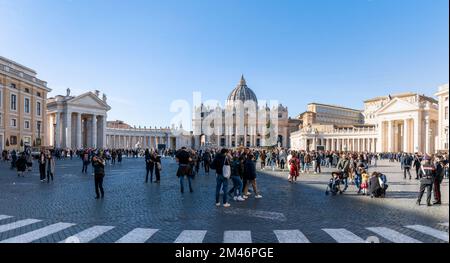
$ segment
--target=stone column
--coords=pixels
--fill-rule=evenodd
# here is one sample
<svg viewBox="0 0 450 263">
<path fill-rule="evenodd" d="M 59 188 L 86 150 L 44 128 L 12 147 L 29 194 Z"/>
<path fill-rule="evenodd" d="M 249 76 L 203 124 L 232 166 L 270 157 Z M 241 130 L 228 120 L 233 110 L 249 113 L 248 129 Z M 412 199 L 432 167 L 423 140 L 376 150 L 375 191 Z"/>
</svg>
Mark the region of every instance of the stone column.
<svg viewBox="0 0 450 263">
<path fill-rule="evenodd" d="M 420 112 L 419 111 L 413 120 L 414 130 L 414 152 L 419 152 L 423 150 L 422 147 L 422 135 L 423 137 L 422 131 L 422 127 L 421 123 L 422 117 L 422 113 Z"/>
<path fill-rule="evenodd" d="M 92 115 L 92 139 L 91 146 L 94 148 L 98 147 L 97 146 L 97 117 L 96 115 Z"/>
<path fill-rule="evenodd" d="M 82 122 L 81 113 L 77 113 L 77 131 L 76 129 L 77 134 L 76 147 L 78 148 L 82 148 Z"/>
<path fill-rule="evenodd" d="M 55 121 L 56 125 L 55 138 L 56 145 L 55 146 L 56 148 L 60 148 L 61 146 L 61 123 L 60 114 L 61 113 L 57 112 L 55 114 Z"/>
<path fill-rule="evenodd" d="M 107 121 L 107 115 L 105 115 L 107 114 L 103 115 L 101 119 L 102 119 L 102 124 L 101 133 L 102 143 L 101 147 L 106 147 L 106 137 Z"/>
<path fill-rule="evenodd" d="M 167 149 L 172 149 L 171 141 L 171 137 L 169 133 L 167 136 Z"/>
<path fill-rule="evenodd" d="M 394 150 L 394 135 L 395 137 L 393 126 L 393 121 L 391 120 L 389 121 L 388 122 L 388 130 L 387 134 L 388 140 L 388 152 L 393 152 Z"/>
<path fill-rule="evenodd" d="M 430 130 L 431 128 L 429 116 L 426 116 L 425 119 L 425 129 L 424 133 L 425 139 L 425 151 L 427 154 L 431 154 L 431 141 Z"/>
<path fill-rule="evenodd" d="M 404 121 L 403 130 L 403 151 L 408 153 L 410 152 L 409 145 L 410 138 L 409 137 L 409 119 L 405 119 Z"/>
<path fill-rule="evenodd" d="M 67 111 L 65 115 L 65 136 L 64 140 L 65 142 L 64 146 L 67 148 L 71 148 L 72 147 L 71 142 L 71 138 L 72 138 L 71 134 L 72 128 L 72 121 L 71 117 L 72 113 L 69 111 Z"/>
</svg>

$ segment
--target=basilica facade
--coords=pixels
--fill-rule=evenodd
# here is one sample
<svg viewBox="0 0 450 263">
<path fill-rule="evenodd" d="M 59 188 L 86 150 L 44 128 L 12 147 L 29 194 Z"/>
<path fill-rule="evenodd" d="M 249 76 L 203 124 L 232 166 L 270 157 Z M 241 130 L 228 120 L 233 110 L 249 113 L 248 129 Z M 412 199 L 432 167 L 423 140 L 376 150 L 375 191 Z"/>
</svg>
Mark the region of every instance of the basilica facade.
<svg viewBox="0 0 450 263">
<path fill-rule="evenodd" d="M 240 147 L 289 147 L 290 121 L 288 115 L 288 108 L 279 103 L 273 104 L 259 102 L 257 97 L 254 91 L 248 87 L 244 76 L 242 76 L 236 87 L 232 90 L 227 99 L 224 107 L 216 106 L 209 106 L 202 104 L 195 107 L 193 120 L 192 123 L 195 148 L 225 147 L 229 148 Z"/>
</svg>

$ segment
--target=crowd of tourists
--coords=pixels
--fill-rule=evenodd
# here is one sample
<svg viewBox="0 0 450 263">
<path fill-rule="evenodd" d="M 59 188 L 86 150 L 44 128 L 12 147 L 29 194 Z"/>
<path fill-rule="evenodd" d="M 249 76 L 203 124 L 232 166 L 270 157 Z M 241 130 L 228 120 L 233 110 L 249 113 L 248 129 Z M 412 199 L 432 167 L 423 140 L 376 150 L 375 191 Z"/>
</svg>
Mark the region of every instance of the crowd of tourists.
<svg viewBox="0 0 450 263">
<path fill-rule="evenodd" d="M 88 167 L 91 166 L 95 180 L 96 198 L 104 198 L 103 181 L 106 165 L 122 164 L 123 158 L 138 158 L 142 157 L 145 161 L 145 183 L 161 183 L 162 156 L 175 158 L 179 166 L 176 174 L 180 184 L 180 192 L 184 193 L 185 181 L 187 181 L 190 193 L 194 192 L 192 181 L 202 170 L 205 175 L 210 175 L 212 169 L 216 177 L 216 205 L 221 206 L 220 198 L 222 194 L 222 204 L 225 208 L 230 206 L 230 199 L 239 202 L 243 202 L 253 194 L 256 199 L 263 198 L 256 183 L 257 167 L 262 171 L 269 170 L 280 172 L 286 178 L 288 182 L 294 184 L 298 182 L 301 175 L 316 174 L 322 173 L 324 167 L 332 170 L 330 179 L 327 186 L 326 194 L 342 194 L 346 192 L 350 185 L 354 185 L 357 194 L 375 197 L 385 197 L 388 186 L 388 179 L 386 175 L 377 171 L 377 164 L 379 160 L 387 160 L 398 163 L 402 170 L 404 179 L 412 180 L 411 168 L 415 171 L 415 179 L 420 181 L 420 186 L 417 203 L 420 204 L 425 190 L 427 190 L 427 205 L 432 205 L 430 196 L 434 193 L 434 205 L 441 204 L 440 186 L 444 178 L 448 178 L 449 163 L 447 154 L 433 155 L 398 153 L 342 152 L 330 151 L 297 151 L 286 149 L 252 149 L 248 148 L 228 149 L 207 149 L 197 150 L 183 148 L 177 151 L 149 149 L 51 149 L 43 150 L 38 156 L 34 156 L 28 148 L 21 152 L 13 150 L 2 152 L 2 160 L 11 162 L 11 169 L 16 169 L 19 177 L 25 176 L 33 168 L 33 156 L 39 167 L 40 181 L 49 183 L 53 181 L 55 173 L 55 160 L 70 159 L 76 158 L 82 161 L 82 173 L 88 173 Z M 233 183 L 229 190 L 229 182 Z M 250 185 L 254 191 L 249 191 Z"/>
</svg>

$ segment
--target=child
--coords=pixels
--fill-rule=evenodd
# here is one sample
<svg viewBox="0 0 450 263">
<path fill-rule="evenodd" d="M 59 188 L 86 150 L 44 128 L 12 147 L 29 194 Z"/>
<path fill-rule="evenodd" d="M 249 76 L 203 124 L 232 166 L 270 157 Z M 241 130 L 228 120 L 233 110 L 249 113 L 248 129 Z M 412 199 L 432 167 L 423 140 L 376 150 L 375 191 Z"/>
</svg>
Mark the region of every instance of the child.
<svg viewBox="0 0 450 263">
<path fill-rule="evenodd" d="M 368 194 L 368 184 L 370 176 L 369 175 L 366 171 L 365 169 L 361 169 L 361 190 L 364 196 Z"/>
<path fill-rule="evenodd" d="M 296 154 L 293 154 L 293 156 L 289 161 L 290 171 L 290 175 L 288 179 L 288 180 L 291 184 L 293 182 L 295 183 L 299 174 L 299 169 L 300 163 L 299 159 L 298 159 Z"/>
</svg>

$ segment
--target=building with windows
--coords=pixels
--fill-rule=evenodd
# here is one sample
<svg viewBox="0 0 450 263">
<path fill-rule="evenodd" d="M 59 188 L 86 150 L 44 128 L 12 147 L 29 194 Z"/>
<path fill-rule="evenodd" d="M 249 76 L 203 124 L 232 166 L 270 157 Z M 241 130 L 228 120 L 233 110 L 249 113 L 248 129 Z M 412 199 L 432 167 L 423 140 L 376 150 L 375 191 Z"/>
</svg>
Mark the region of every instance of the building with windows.
<svg viewBox="0 0 450 263">
<path fill-rule="evenodd" d="M 435 153 L 438 148 L 438 101 L 430 97 L 414 93 L 402 93 L 404 94 L 391 95 L 373 98 L 364 102 L 363 120 L 361 124 L 344 125 L 340 122 L 323 124 L 317 121 L 317 118 L 313 118 L 299 127 L 300 130 L 291 134 L 292 145 L 294 149 L 303 149 L 307 150 L 320 149 L 342 151 L 398 152 L 418 152 Z M 445 125 L 442 129 L 445 133 Z"/>
<path fill-rule="evenodd" d="M 363 115 L 361 111 L 344 107 L 332 105 L 323 104 L 319 103 L 311 103 L 307 105 L 307 111 L 299 115 L 298 119 L 300 119 L 305 127 L 313 123 L 326 124 L 349 125 L 364 124 L 364 119 Z"/>
<path fill-rule="evenodd" d="M 37 78 L 37 74 L 34 70 L 6 58 L 0 56 L 0 151 L 4 149 L 21 149 L 25 146 L 38 146 L 47 144 L 46 137 L 47 139 L 48 130 L 46 125 L 47 121 L 45 113 L 47 94 L 52 90 L 47 87 L 47 82 Z"/>
<path fill-rule="evenodd" d="M 438 92 L 434 95 L 438 98 L 439 106 L 438 135 L 438 150 L 448 152 L 449 148 L 449 84 L 446 84 L 439 87 Z"/>
</svg>

